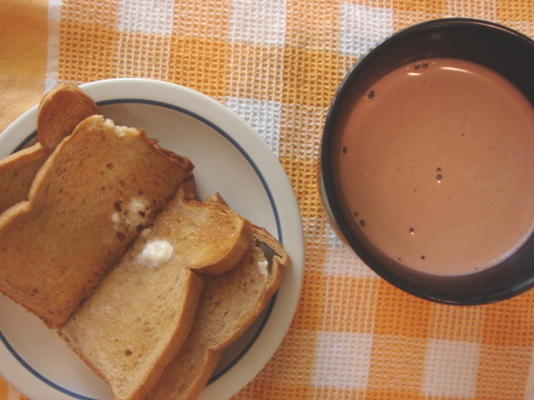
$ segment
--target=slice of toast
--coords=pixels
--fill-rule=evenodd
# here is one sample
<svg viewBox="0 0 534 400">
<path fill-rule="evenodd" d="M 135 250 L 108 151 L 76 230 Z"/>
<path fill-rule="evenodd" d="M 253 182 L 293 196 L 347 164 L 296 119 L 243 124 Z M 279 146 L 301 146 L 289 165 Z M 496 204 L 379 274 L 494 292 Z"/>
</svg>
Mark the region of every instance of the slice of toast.
<svg viewBox="0 0 534 400">
<path fill-rule="evenodd" d="M 96 104 L 83 92 L 75 86 L 66 84 L 59 84 L 42 98 L 39 106 L 38 123 L 38 143 L 0 160 L 0 194 L 0 214 L 13 205 L 21 201 L 27 200 L 27 196 L 32 183 L 38 171 L 44 163 L 50 153 L 60 142 L 63 138 L 70 134 L 77 124 L 85 118 L 97 113 Z"/>
<path fill-rule="evenodd" d="M 196 399 L 215 370 L 222 350 L 241 335 L 254 321 L 265 308 L 281 282 L 285 268 L 291 264 L 289 258 L 283 247 L 263 228 L 253 227 L 253 244 L 238 266 L 223 275 L 206 277 L 204 288 L 193 327 L 189 336 L 177 355 L 164 372 L 159 382 L 148 397 L 151 400 L 189 400 Z"/>
<path fill-rule="evenodd" d="M 182 181 L 191 174 L 192 164 L 185 158 L 162 151 L 140 131 L 134 128 L 118 127 L 101 116 L 95 114 L 81 122 L 70 136 L 63 140 L 47 160 L 36 176 L 26 201 L 18 203 L 0 215 L 0 291 L 38 316 L 51 328 L 61 327 L 84 298 L 90 294 L 103 276 L 139 233 L 165 205 Z"/>
<path fill-rule="evenodd" d="M 148 232 L 140 236 L 91 296 L 60 331 L 61 335 L 81 357 L 104 379 L 110 384 L 115 399 L 143 399 L 157 382 L 166 365 L 171 361 L 185 340 L 192 325 L 203 281 L 193 270 L 217 264 L 228 264 L 227 258 L 234 259 L 238 248 L 237 257 L 243 257 L 251 242 L 251 224 L 224 205 L 216 203 L 201 203 L 191 199 L 192 179 L 181 185 L 176 196 L 159 215 Z M 158 248 L 162 257 L 156 255 Z"/>
</svg>

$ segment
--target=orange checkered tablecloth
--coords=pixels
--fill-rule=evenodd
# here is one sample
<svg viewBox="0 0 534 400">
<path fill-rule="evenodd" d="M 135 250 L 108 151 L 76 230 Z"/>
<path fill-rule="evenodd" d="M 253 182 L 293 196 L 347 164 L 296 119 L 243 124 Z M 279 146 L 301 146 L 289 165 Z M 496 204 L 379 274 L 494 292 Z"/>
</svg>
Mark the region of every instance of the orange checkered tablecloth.
<svg viewBox="0 0 534 400">
<path fill-rule="evenodd" d="M 82 82 L 117 77 L 141 77 L 161 79 L 193 88 L 218 100 L 253 125 L 278 156 L 293 185 L 303 217 L 305 240 L 305 273 L 300 306 L 284 342 L 268 365 L 235 399 L 282 399 L 453 400 L 468 399 L 491 400 L 534 399 L 534 290 L 498 304 L 473 307 L 457 307 L 434 304 L 403 293 L 377 277 L 336 237 L 323 210 L 316 180 L 319 158 L 319 146 L 326 109 L 343 75 L 364 52 L 391 32 L 416 22 L 447 16 L 477 17 L 501 23 L 534 37 L 534 0 L 321 0 L 313 1 L 283 0 L 175 0 L 0 0 L 0 129 L 30 106 L 38 102 L 43 93 L 58 82 Z M 20 399 L 19 393 L 0 377 L 0 400 Z"/>
</svg>

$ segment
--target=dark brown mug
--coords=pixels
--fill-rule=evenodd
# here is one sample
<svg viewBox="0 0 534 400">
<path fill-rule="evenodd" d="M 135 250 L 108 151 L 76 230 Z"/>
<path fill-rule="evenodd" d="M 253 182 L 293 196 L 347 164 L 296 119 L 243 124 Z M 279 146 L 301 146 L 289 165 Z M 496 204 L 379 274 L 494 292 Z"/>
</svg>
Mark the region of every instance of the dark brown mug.
<svg viewBox="0 0 534 400">
<path fill-rule="evenodd" d="M 336 92 L 327 116 L 323 135 L 321 153 L 321 191 L 325 205 L 339 234 L 365 263 L 384 279 L 403 290 L 419 297 L 442 303 L 467 305 L 489 303 L 509 298 L 534 287 L 534 234 L 512 255 L 491 268 L 470 274 L 458 276 L 446 276 L 432 275 L 408 268 L 380 254 L 361 238 L 354 234 L 342 210 L 342 201 L 336 188 L 333 164 L 334 141 L 339 133 L 339 126 L 344 107 L 349 98 L 361 96 L 376 81 L 389 72 L 401 66 L 418 60 L 430 58 L 456 58 L 476 63 L 495 71 L 517 87 L 534 107 L 534 41 L 515 31 L 501 25 L 481 20 L 453 18 L 430 21 L 416 25 L 395 33 L 373 49 L 350 70 Z"/>
</svg>

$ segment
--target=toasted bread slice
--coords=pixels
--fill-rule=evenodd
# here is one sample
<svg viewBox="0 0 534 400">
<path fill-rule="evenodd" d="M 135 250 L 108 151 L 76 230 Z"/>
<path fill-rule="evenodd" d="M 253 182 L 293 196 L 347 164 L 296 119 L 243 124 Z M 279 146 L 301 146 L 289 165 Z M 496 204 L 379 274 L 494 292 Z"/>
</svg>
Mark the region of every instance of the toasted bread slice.
<svg viewBox="0 0 534 400">
<path fill-rule="evenodd" d="M 47 158 L 50 153 L 38 143 L 19 151 L 5 158 L 0 160 L 0 214 L 12 206 L 21 201 L 26 200 L 30 188 L 35 176 Z"/>
<path fill-rule="evenodd" d="M 78 123 L 88 116 L 97 113 L 96 104 L 76 86 L 64 84 L 59 84 L 43 97 L 39 107 L 38 122 L 38 138 L 40 142 L 0 160 L 0 202 L 0 214 L 13 205 L 21 201 L 27 200 L 28 193 L 36 174 L 46 160 L 51 150 L 55 148 L 65 136 L 69 135 Z"/>
<path fill-rule="evenodd" d="M 236 266 L 247 250 L 251 243 L 252 226 L 249 222 L 243 223 L 239 230 L 233 230 L 223 234 L 230 224 L 230 226 L 234 224 L 234 218 L 238 215 L 225 204 L 208 201 L 212 208 L 218 209 L 219 216 L 208 214 L 205 213 L 203 208 L 196 209 L 192 208 L 187 218 L 191 219 L 191 224 L 202 224 L 205 229 L 196 231 L 196 240 L 198 244 L 194 257 L 203 263 L 193 262 L 188 267 L 199 273 L 211 275 L 218 275 L 228 271 Z M 223 248 L 219 249 L 217 252 L 213 252 L 213 243 L 208 242 L 214 238 L 218 238 L 217 242 L 222 246 L 227 253 L 222 256 Z M 232 233 L 230 237 L 223 237 L 220 235 Z M 227 246 L 227 242 L 235 243 L 233 246 Z M 212 218 L 211 222 L 205 218 Z"/>
<path fill-rule="evenodd" d="M 217 366 L 221 351 L 242 334 L 252 323 L 264 309 L 281 282 L 284 270 L 290 263 L 288 255 L 283 248 L 268 232 L 261 228 L 253 227 L 253 244 L 238 266 L 223 275 L 205 277 L 205 285 L 193 327 L 189 336 L 177 355 L 166 369 L 158 383 L 148 398 L 152 400 L 181 400 L 197 398 Z"/>
<path fill-rule="evenodd" d="M 38 126 L 38 138 L 43 147 L 49 150 L 53 150 L 61 141 L 65 137 L 71 133 L 79 122 L 88 117 L 97 113 L 97 107 L 93 100 L 80 89 L 76 86 L 68 84 L 61 83 L 57 85 L 43 97 L 39 105 Z"/>
<path fill-rule="evenodd" d="M 118 127 L 101 116 L 94 115 L 81 122 L 72 134 L 62 142 L 47 160 L 35 178 L 26 201 L 18 203 L 0 215 L 0 291 L 38 316 L 51 328 L 61 327 L 84 298 L 90 294 L 102 277 L 145 226 L 151 223 L 154 217 L 164 206 L 182 181 L 191 174 L 192 164 L 187 159 L 161 151 L 141 132 L 134 128 Z"/>
<path fill-rule="evenodd" d="M 228 263 L 225 259 L 234 257 L 233 248 L 245 249 L 238 255 L 242 258 L 251 241 L 251 224 L 224 205 L 190 200 L 191 184 L 190 180 L 178 189 L 177 197 L 161 212 L 148 232 L 140 236 L 102 283 L 59 332 L 77 353 L 104 379 L 110 384 L 115 399 L 143 399 L 156 383 L 167 364 L 171 361 L 185 340 L 191 328 L 203 280 L 192 270 L 215 264 Z M 161 257 L 157 258 L 157 248 Z"/>
</svg>

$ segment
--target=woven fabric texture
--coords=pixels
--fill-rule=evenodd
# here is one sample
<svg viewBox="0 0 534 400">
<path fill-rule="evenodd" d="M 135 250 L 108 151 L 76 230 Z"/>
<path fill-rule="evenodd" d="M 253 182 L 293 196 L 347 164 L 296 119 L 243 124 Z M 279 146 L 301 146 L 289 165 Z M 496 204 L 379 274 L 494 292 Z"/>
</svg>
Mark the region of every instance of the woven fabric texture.
<svg viewBox="0 0 534 400">
<path fill-rule="evenodd" d="M 380 279 L 337 238 L 324 211 L 317 182 L 321 134 L 327 108 L 344 74 L 365 52 L 394 31 L 415 23 L 447 16 L 475 17 L 501 23 L 534 38 L 534 4 L 532 0 L 352 0 L 299 1 L 295 0 L 83 0 L 4 0 L 0 13 L 0 129 L 40 99 L 43 93 L 59 82 L 80 83 L 114 77 L 145 77 L 174 82 L 201 92 L 221 102 L 253 126 L 278 157 L 292 183 L 301 210 L 305 237 L 305 271 L 301 301 L 291 327 L 276 355 L 250 384 L 235 396 L 235 400 L 312 399 L 417 400 L 491 400 L 534 399 L 534 290 L 491 306 L 451 307 L 424 301 L 404 293 Z M 17 400 L 23 397 L 0 376 L 0 400 Z"/>
</svg>

